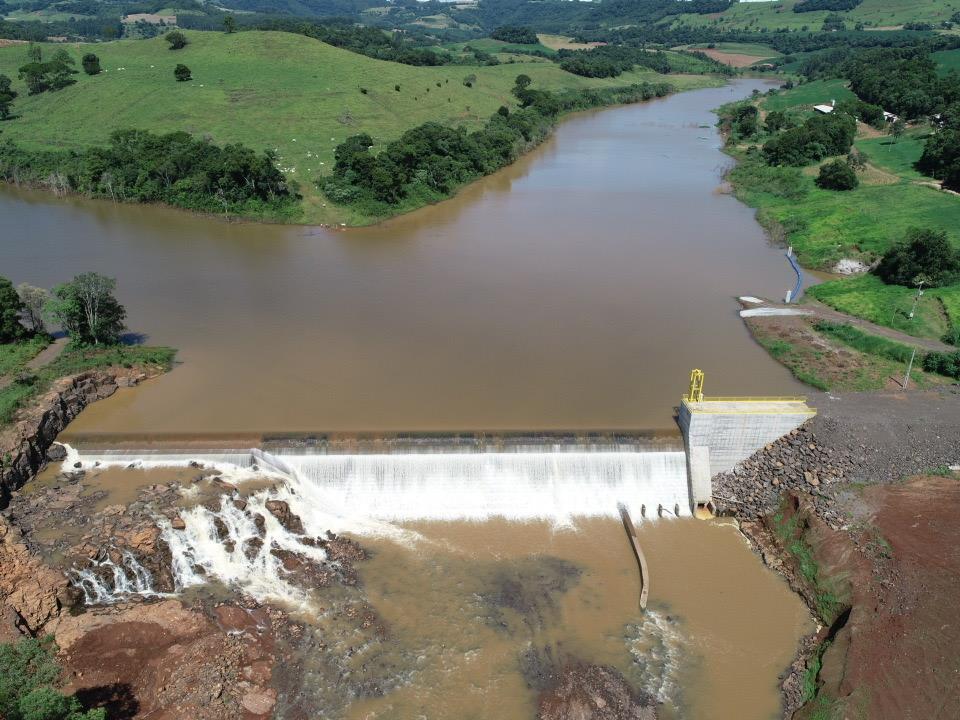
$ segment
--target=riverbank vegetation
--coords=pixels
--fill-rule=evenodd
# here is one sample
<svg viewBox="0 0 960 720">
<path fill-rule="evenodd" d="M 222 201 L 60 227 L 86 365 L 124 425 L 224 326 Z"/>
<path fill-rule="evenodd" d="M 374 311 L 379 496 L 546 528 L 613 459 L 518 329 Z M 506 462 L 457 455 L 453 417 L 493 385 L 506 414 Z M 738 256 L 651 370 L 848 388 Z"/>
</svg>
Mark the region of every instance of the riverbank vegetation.
<svg viewBox="0 0 960 720">
<path fill-rule="evenodd" d="M 370 152 L 374 140 L 367 134 L 352 136 L 336 148 L 333 177 L 317 181 L 331 201 L 356 206 L 366 215 L 387 216 L 448 197 L 461 186 L 510 164 L 521 154 L 543 141 L 564 113 L 596 107 L 637 102 L 667 95 L 673 88 L 667 83 L 646 83 L 620 88 L 558 92 L 531 89 L 532 79 L 523 73 L 516 78 L 513 93 L 522 106 L 512 111 L 503 105 L 481 129 L 469 134 L 464 128 L 454 129 L 434 123 L 428 123 L 408 131 L 375 155 Z"/>
<path fill-rule="evenodd" d="M 739 162 L 729 176 L 737 196 L 758 210 L 758 218 L 776 240 L 793 246 L 801 262 L 809 267 L 855 274 L 809 288 L 808 297 L 855 316 L 914 335 L 955 343 L 960 335 L 960 259 L 960 198 L 952 190 L 953 177 L 960 177 L 960 77 L 939 66 L 926 43 L 910 48 L 845 50 L 836 66 L 811 61 L 806 69 L 815 79 L 720 109 L 721 123 L 728 136 L 728 150 Z M 810 128 L 842 127 L 844 132 L 811 134 Z M 827 106 L 829 113 L 814 111 L 814 105 Z"/>
<path fill-rule="evenodd" d="M 8 141 L 0 144 L 0 178 L 7 182 L 45 188 L 61 194 L 69 192 L 122 202 L 162 203 L 191 210 L 237 216 L 277 219 L 295 218 L 299 212 L 297 192 L 275 165 L 275 156 L 269 151 L 259 154 L 242 145 L 232 144 L 221 147 L 183 132 L 156 135 L 144 130 L 118 130 L 111 134 L 108 145 L 78 151 L 26 150 Z"/>
<path fill-rule="evenodd" d="M 166 371 L 172 367 L 175 351 L 169 348 L 124 343 L 126 309 L 115 297 L 116 281 L 95 273 L 85 273 L 48 291 L 23 284 L 15 288 L 8 279 L 0 277 L 0 425 L 10 422 L 17 411 L 49 388 L 58 379 L 88 370 L 111 367 L 138 368 Z M 36 316 L 38 298 L 43 298 L 42 313 L 47 321 L 60 325 L 69 337 L 69 343 L 59 352 L 44 358 L 41 354 L 51 345 L 52 337 Z"/>
<path fill-rule="evenodd" d="M 19 153 L 71 152 L 83 155 L 91 148 L 106 148 L 114 131 L 136 129 L 160 136 L 176 132 L 190 132 L 194 141 L 217 146 L 242 145 L 262 161 L 267 150 L 292 192 L 296 181 L 303 199 L 296 221 L 311 224 L 366 224 L 376 219 L 356 206 L 332 204 L 316 185 L 317 178 L 333 174 L 335 149 L 349 137 L 365 133 L 372 138 L 374 154 L 407 131 L 429 122 L 473 132 L 484 127 L 500 106 L 517 111 L 521 101 L 511 93 L 517 74 L 527 74 L 539 90 L 554 92 L 593 90 L 668 82 L 678 90 L 718 85 L 724 81 L 717 76 L 662 75 L 649 70 L 631 70 L 616 78 L 583 78 L 537 58 L 488 66 L 415 66 L 376 60 L 295 33 L 250 31 L 232 33 L 183 31 L 190 43 L 173 52 L 161 37 L 64 48 L 78 61 L 93 48 L 103 71 L 95 75 L 75 74 L 76 83 L 59 91 L 30 96 L 16 72 L 27 60 L 28 44 L 0 47 L 0 74 L 12 78 L 12 89 L 21 93 L 10 105 L 16 118 L 0 123 L 0 142 L 11 140 Z M 192 206 L 209 207 L 208 212 L 224 213 L 223 204 L 207 197 L 187 199 Z M 176 82 L 172 72 L 178 62 L 190 67 L 192 82 Z M 285 207 L 272 217 L 294 219 Z"/>
</svg>

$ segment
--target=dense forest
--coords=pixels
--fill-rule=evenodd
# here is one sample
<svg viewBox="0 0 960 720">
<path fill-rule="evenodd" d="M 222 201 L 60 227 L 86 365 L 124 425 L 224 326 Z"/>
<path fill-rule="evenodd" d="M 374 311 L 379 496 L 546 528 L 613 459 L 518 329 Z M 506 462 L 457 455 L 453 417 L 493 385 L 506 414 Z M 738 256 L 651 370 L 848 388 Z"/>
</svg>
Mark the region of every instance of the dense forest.
<svg viewBox="0 0 960 720">
<path fill-rule="evenodd" d="M 256 217 L 288 218 L 298 211 L 298 195 L 275 165 L 275 158 L 269 153 L 258 154 L 239 144 L 229 144 L 222 147 L 181 132 L 159 135 L 141 130 L 124 130 L 112 133 L 108 146 L 78 151 L 32 151 L 23 149 L 8 141 L 0 145 L 0 178 L 8 182 L 44 187 L 59 193 L 71 192 L 123 202 L 162 203 L 197 211 Z"/>
</svg>

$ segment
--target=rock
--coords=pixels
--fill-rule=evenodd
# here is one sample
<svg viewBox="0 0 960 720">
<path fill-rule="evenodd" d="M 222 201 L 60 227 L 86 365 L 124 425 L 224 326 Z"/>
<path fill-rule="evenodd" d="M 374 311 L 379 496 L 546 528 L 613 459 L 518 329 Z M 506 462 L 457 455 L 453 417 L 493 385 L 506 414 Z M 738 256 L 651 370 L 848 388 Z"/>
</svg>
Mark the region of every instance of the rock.
<svg viewBox="0 0 960 720">
<path fill-rule="evenodd" d="M 171 527 L 175 530 L 184 530 L 186 527 L 185 521 L 183 519 L 180 515 L 176 515 L 171 521 Z"/>
<path fill-rule="evenodd" d="M 291 511 L 289 505 L 286 501 L 274 500 L 270 500 L 265 503 L 266 508 L 278 521 L 286 530 L 294 534 L 301 535 L 305 534 L 301 519 Z"/>
<path fill-rule="evenodd" d="M 273 689 L 262 690 L 249 692 L 244 695 L 241 700 L 241 705 L 249 712 L 255 715 L 266 715 L 271 712 L 276 702 L 276 693 Z"/>
<path fill-rule="evenodd" d="M 45 565 L 39 558 L 31 555 L 19 529 L 12 526 L 4 519 L 0 517 L 0 604 L 14 611 L 20 619 L 22 629 L 33 635 L 39 634 L 47 624 L 58 617 L 62 610 L 72 607 L 75 601 L 69 582 L 62 574 Z"/>
<path fill-rule="evenodd" d="M 61 443 L 54 443 L 47 449 L 46 458 L 49 462 L 56 462 L 64 460 L 67 456 L 66 448 Z"/>
</svg>

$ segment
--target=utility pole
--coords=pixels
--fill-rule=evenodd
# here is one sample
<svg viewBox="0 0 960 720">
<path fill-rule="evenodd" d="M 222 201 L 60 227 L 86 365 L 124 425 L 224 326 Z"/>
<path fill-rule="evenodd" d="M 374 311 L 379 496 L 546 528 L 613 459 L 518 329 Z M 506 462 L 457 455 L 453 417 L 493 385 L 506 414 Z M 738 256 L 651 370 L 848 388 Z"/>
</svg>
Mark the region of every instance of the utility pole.
<svg viewBox="0 0 960 720">
<path fill-rule="evenodd" d="M 903 385 L 903 389 L 906 390 L 908 385 L 913 363 L 917 352 L 916 347 L 914 347 L 906 372 Z"/>
</svg>

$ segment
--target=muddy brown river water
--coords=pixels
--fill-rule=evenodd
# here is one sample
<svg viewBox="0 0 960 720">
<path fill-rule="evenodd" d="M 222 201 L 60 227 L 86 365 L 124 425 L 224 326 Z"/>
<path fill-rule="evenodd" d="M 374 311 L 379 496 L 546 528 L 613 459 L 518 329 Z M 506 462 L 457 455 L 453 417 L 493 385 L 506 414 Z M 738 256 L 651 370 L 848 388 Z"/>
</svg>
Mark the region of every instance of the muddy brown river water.
<svg viewBox="0 0 960 720">
<path fill-rule="evenodd" d="M 117 277 L 132 330 L 151 343 L 177 346 L 182 363 L 171 374 L 93 405 L 69 429 L 66 436 L 128 436 L 128 445 L 155 436 L 253 436 L 266 433 L 675 428 L 671 415 L 693 366 L 706 370 L 708 394 L 788 394 L 802 388 L 751 339 L 735 311 L 737 294 L 781 296 L 794 280 L 781 249 L 770 247 L 750 210 L 719 189 L 729 161 L 721 152 L 711 109 L 764 85 L 744 79 L 729 86 L 569 118 L 543 147 L 506 170 L 467 188 L 455 199 L 371 228 L 344 231 L 227 223 L 160 208 L 123 206 L 0 189 L 0 275 L 47 287 L 90 269 Z M 532 718 L 537 652 L 610 665 L 663 700 L 663 717 L 764 720 L 779 713 L 777 681 L 811 622 L 802 604 L 750 551 L 738 531 L 721 523 L 678 520 L 643 523 L 639 531 L 653 577 L 649 614 L 638 612 L 636 564 L 616 519 L 581 518 L 571 527 L 491 521 L 408 524 L 425 538 L 414 547 L 375 537 L 359 538 L 376 553 L 361 569 L 366 594 L 389 627 L 399 657 L 416 657 L 409 683 L 348 707 L 350 718 Z M 96 470 L 83 483 L 109 493 L 103 502 L 128 502 L 145 483 L 182 480 L 182 471 Z M 530 590 L 519 608 L 494 601 L 505 586 Z M 53 469 L 41 481 L 57 482 Z"/>
<path fill-rule="evenodd" d="M 718 190 L 729 159 L 721 153 L 711 109 L 764 85 L 747 79 L 727 87 L 683 93 L 660 101 L 574 116 L 561 124 L 553 140 L 511 167 L 466 189 L 457 198 L 374 227 L 347 231 L 228 223 L 164 209 L 55 198 L 45 194 L 0 189 L 0 275 L 47 287 L 88 269 L 116 276 L 132 331 L 180 349 L 181 366 L 168 376 L 98 404 L 71 426 L 71 431 L 131 434 L 516 429 L 667 428 L 693 366 L 706 370 L 708 394 L 791 393 L 801 389 L 789 374 L 754 344 L 736 314 L 736 294 L 782 296 L 794 278 L 781 250 L 769 246 L 750 209 Z"/>
</svg>

